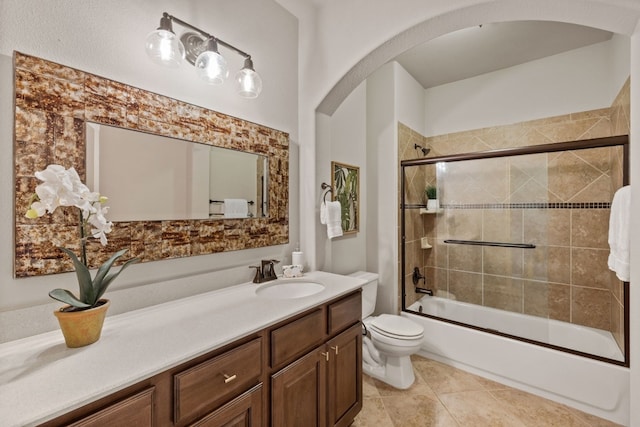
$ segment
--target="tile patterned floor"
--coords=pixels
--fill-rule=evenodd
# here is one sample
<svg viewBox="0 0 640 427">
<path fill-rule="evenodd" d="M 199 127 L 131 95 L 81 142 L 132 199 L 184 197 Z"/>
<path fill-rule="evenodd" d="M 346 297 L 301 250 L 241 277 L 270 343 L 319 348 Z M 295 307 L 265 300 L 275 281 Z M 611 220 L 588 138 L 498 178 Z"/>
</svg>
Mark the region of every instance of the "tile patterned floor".
<svg viewBox="0 0 640 427">
<path fill-rule="evenodd" d="M 563 405 L 495 382 L 420 356 L 413 356 L 413 364 L 417 381 L 407 390 L 397 390 L 379 381 L 365 375 L 363 384 L 364 406 L 351 427 L 469 427 L 497 426 L 514 427 L 552 426 L 565 427 L 609 427 L 618 425 Z"/>
</svg>

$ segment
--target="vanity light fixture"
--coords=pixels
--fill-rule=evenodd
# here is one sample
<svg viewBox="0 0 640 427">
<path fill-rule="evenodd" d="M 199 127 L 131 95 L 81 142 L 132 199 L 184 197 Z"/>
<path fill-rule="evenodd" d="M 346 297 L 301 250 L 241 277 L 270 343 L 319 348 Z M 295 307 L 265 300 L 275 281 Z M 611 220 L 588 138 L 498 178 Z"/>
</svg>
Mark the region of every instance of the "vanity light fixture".
<svg viewBox="0 0 640 427">
<path fill-rule="evenodd" d="M 184 47 L 182 43 L 176 36 L 172 28 L 172 21 L 165 15 L 161 19 L 159 28 L 148 35 L 146 41 L 145 48 L 148 55 L 155 63 L 173 68 L 179 67 L 185 54 Z"/>
<path fill-rule="evenodd" d="M 262 90 L 262 82 L 261 78 L 254 68 L 251 56 L 245 52 L 182 20 L 164 12 L 160 22 L 160 27 L 147 36 L 146 45 L 146 50 L 151 59 L 156 63 L 174 68 L 180 66 L 183 59 L 195 66 L 197 75 L 208 84 L 218 85 L 223 83 L 229 75 L 226 59 L 219 53 L 218 46 L 222 46 L 244 57 L 244 67 L 238 71 L 235 77 L 236 90 L 239 95 L 246 98 L 257 98 Z M 178 38 L 171 27 L 174 22 L 193 31 L 185 32 Z"/>
</svg>

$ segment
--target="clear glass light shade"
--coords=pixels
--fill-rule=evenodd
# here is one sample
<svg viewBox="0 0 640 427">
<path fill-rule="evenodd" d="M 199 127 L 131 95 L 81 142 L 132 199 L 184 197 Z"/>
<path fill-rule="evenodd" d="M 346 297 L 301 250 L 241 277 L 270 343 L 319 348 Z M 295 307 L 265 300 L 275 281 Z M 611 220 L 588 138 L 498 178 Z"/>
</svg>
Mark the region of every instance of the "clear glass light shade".
<svg viewBox="0 0 640 427">
<path fill-rule="evenodd" d="M 219 53 L 208 50 L 199 55 L 195 61 L 195 65 L 198 76 L 204 81 L 209 84 L 217 85 L 222 84 L 229 74 L 227 63 L 225 59 Z"/>
<path fill-rule="evenodd" d="M 259 96 L 262 90 L 262 80 L 258 73 L 251 69 L 247 68 L 242 68 L 236 75 L 236 90 L 239 95 L 246 98 L 255 98 Z"/>
<path fill-rule="evenodd" d="M 180 66 L 185 54 L 184 46 L 177 36 L 169 30 L 159 29 L 151 32 L 147 37 L 145 46 L 147 54 L 155 63 L 169 67 L 176 68 Z"/>
</svg>

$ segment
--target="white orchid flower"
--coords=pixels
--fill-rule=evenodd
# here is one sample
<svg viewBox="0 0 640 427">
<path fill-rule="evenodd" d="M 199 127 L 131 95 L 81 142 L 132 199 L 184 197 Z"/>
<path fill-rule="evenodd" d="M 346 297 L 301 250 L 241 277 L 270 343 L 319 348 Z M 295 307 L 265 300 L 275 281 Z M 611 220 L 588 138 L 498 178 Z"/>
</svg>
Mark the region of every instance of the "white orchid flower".
<svg viewBox="0 0 640 427">
<path fill-rule="evenodd" d="M 81 252 L 79 257 L 72 251 L 63 247 L 59 248 L 73 260 L 80 287 L 79 297 L 64 289 L 54 289 L 48 294 L 53 298 L 77 308 L 84 309 L 96 306 L 109 285 L 125 268 L 140 260 L 132 257 L 124 263 L 118 272 L 108 273 L 114 262 L 123 255 L 129 249 L 122 249 L 113 255 L 101 265 L 96 275 L 93 279 L 89 271 L 86 251 L 87 247 L 87 239 L 89 235 L 100 240 L 102 246 L 107 244 L 106 234 L 112 231 L 112 222 L 108 221 L 105 216 L 108 211 L 108 207 L 103 205 L 108 199 L 96 192 L 92 192 L 81 180 L 75 168 L 66 169 L 59 165 L 49 165 L 46 169 L 35 173 L 35 177 L 43 182 L 36 187 L 34 200 L 24 216 L 31 219 L 43 216 L 46 212 L 53 213 L 59 206 L 70 207 L 75 207 L 79 209 L 79 223 Z M 87 230 L 90 224 L 91 230 Z"/>
<path fill-rule="evenodd" d="M 38 216 L 42 216 L 45 211 L 52 213 L 60 206 L 75 206 L 84 210 L 90 209 L 90 200 L 87 199 L 87 195 L 91 193 L 87 186 L 82 183 L 75 169 L 70 167 L 67 171 L 64 167 L 58 165 L 49 165 L 46 169 L 35 173 L 36 178 L 44 182 L 38 185 L 35 190 L 40 204 L 32 207 L 38 212 Z"/>
<path fill-rule="evenodd" d="M 98 203 L 98 204 L 93 206 L 96 212 L 92 214 L 88 217 L 88 221 L 92 226 L 91 233 L 92 237 L 100 239 L 102 245 L 106 245 L 107 241 L 106 234 L 112 232 L 112 222 L 106 220 L 105 214 L 107 213 L 108 207 L 102 205 Z"/>
<path fill-rule="evenodd" d="M 65 207 L 70 206 L 77 207 L 81 212 L 81 225 L 82 232 L 86 237 L 85 230 L 86 225 L 91 224 L 90 235 L 95 238 L 99 238 L 102 245 L 107 245 L 106 234 L 112 231 L 112 222 L 108 221 L 105 216 L 109 208 L 103 204 L 108 199 L 97 192 L 92 192 L 81 180 L 77 172 L 73 167 L 66 170 L 63 166 L 52 164 L 44 170 L 36 172 L 34 176 L 43 182 L 36 187 L 37 200 L 33 202 L 25 216 L 32 219 L 42 216 L 47 213 L 52 213 L 60 206 Z M 83 248 L 86 243 L 82 242 Z"/>
</svg>

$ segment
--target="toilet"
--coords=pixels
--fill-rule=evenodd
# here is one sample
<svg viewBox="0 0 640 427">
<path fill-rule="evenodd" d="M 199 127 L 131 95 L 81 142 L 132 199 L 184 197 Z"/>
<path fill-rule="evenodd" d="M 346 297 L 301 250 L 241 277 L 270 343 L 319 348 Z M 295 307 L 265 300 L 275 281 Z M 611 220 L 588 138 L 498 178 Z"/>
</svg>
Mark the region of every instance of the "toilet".
<svg viewBox="0 0 640 427">
<path fill-rule="evenodd" d="M 363 372 L 398 389 L 408 389 L 413 383 L 415 378 L 410 356 L 419 350 L 423 341 L 424 330 L 422 326 L 406 318 L 397 315 L 387 314 L 372 316 L 377 298 L 378 274 L 358 271 L 349 276 L 365 279 L 367 282 L 362 288 L 363 350 Z"/>
</svg>

